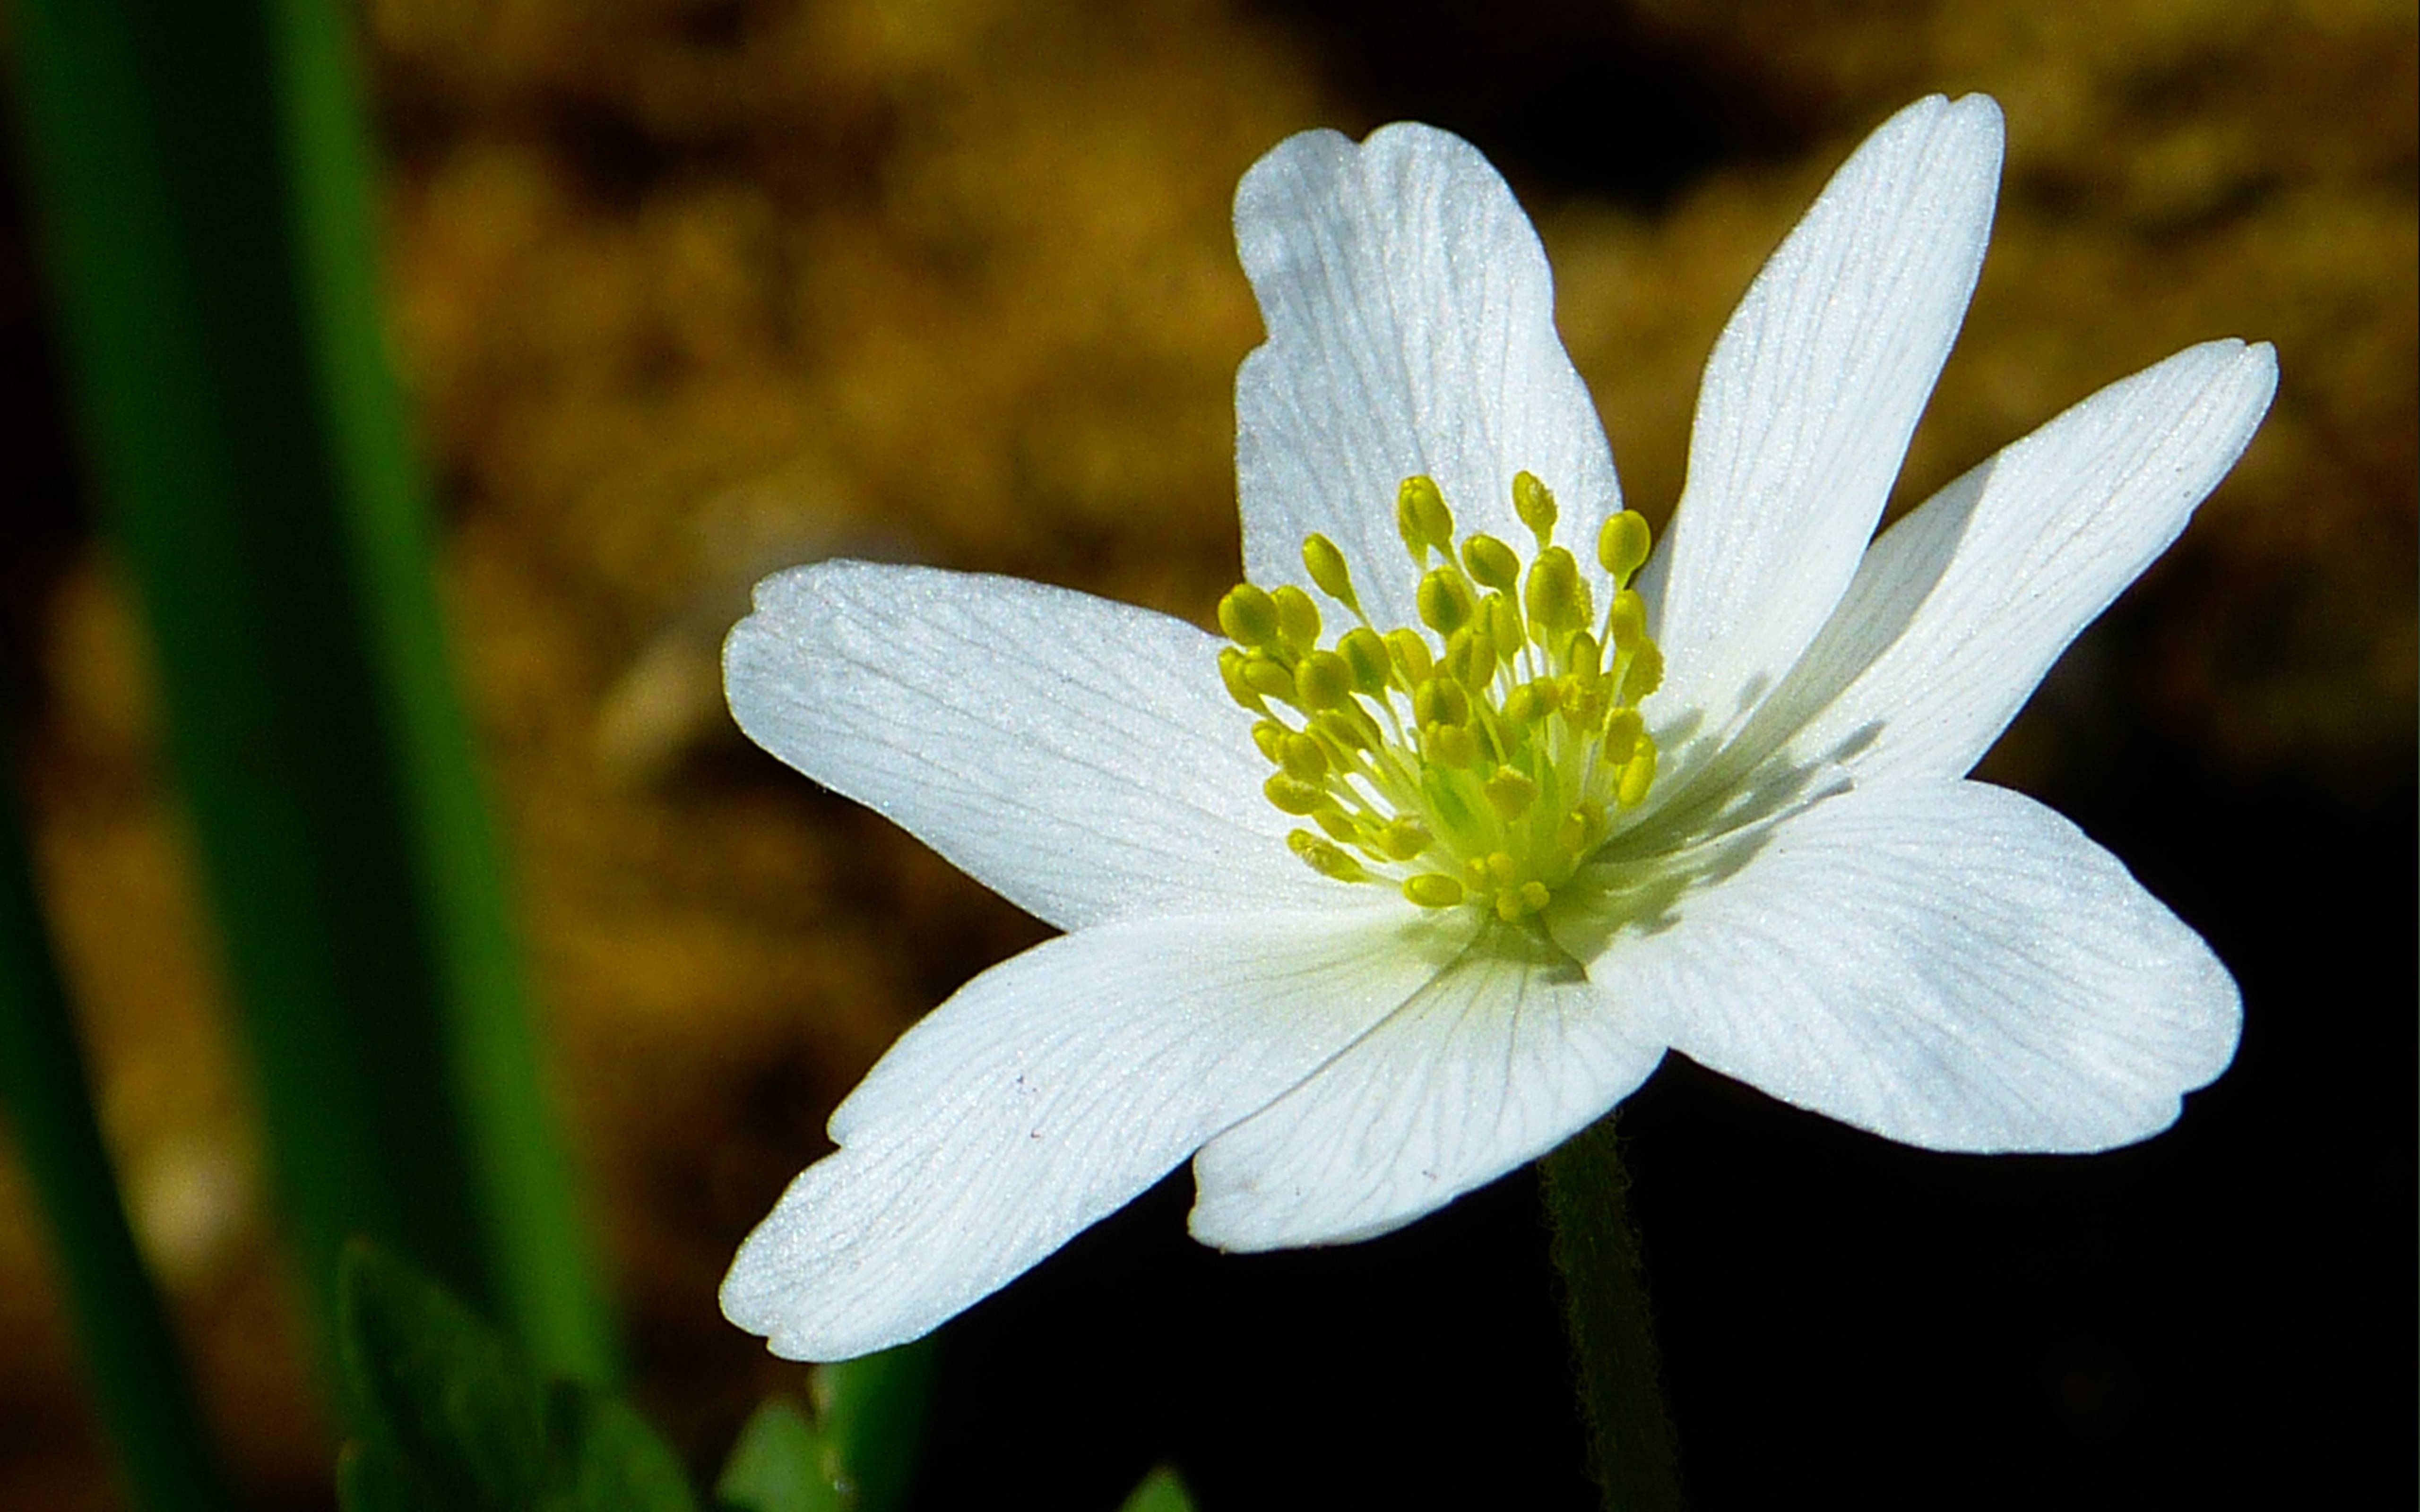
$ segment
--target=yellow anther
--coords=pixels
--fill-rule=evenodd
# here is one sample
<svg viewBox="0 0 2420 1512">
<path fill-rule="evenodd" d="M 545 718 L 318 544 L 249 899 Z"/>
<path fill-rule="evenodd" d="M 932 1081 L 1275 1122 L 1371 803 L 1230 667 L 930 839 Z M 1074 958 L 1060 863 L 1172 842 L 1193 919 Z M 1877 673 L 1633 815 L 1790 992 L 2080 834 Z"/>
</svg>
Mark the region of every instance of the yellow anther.
<svg viewBox="0 0 2420 1512">
<path fill-rule="evenodd" d="M 1490 594 L 1484 603 L 1484 622 L 1488 626 L 1498 656 L 1509 662 L 1517 656 L 1527 640 L 1521 616 L 1511 598 L 1502 593 Z"/>
<path fill-rule="evenodd" d="M 1295 848 L 1305 862 L 1323 874 L 1339 881 L 1358 882 L 1369 880 L 1369 873 L 1361 864 L 1330 841 L 1297 831 L 1296 834 L 1306 834 L 1307 842 Z"/>
<path fill-rule="evenodd" d="M 1314 810 L 1311 816 L 1331 838 L 1343 842 L 1357 845 L 1363 843 L 1365 838 L 1354 822 L 1342 809 L 1330 804 Z"/>
<path fill-rule="evenodd" d="M 1506 715 L 1518 721 L 1528 722 L 1546 717 L 1556 712 L 1562 704 L 1564 693 L 1560 681 L 1549 678 L 1538 678 L 1518 686 L 1506 697 L 1503 706 Z"/>
<path fill-rule="evenodd" d="M 1353 684 L 1357 692 L 1373 696 L 1385 691 L 1390 681 L 1390 659 L 1387 641 L 1373 630 L 1362 625 L 1349 631 L 1339 640 L 1338 651 L 1351 671 Z"/>
<path fill-rule="evenodd" d="M 1282 812 L 1298 816 L 1309 816 L 1327 801 L 1324 788 L 1280 772 L 1273 774 L 1264 784 L 1264 793 L 1270 802 Z"/>
<path fill-rule="evenodd" d="M 1284 725 L 1274 719 L 1265 718 L 1254 723 L 1251 733 L 1256 747 L 1265 758 L 1274 764 L 1282 763 L 1283 743 L 1291 733 Z"/>
<path fill-rule="evenodd" d="M 1307 593 L 1293 585 L 1287 584 L 1275 589 L 1269 595 L 1276 611 L 1279 634 L 1283 642 L 1297 653 L 1311 649 L 1317 644 L 1322 625 L 1320 612 Z"/>
<path fill-rule="evenodd" d="M 1660 687 L 1664 668 L 1662 654 L 1654 641 L 1642 639 L 1636 649 L 1633 661 L 1623 676 L 1621 695 L 1624 702 L 1635 704 Z"/>
<path fill-rule="evenodd" d="M 1265 652 L 1253 652 L 1243 658 L 1241 675 L 1251 691 L 1263 696 L 1291 702 L 1295 696 L 1295 681 L 1293 673 L 1281 663 L 1269 656 Z"/>
<path fill-rule="evenodd" d="M 1415 687 L 1430 676 L 1434 666 L 1433 656 L 1427 641 L 1416 631 L 1406 628 L 1398 628 L 1388 633 L 1385 638 L 1393 663 L 1404 687 Z"/>
<path fill-rule="evenodd" d="M 1428 551 L 1428 536 L 1415 500 L 1415 480 L 1406 478 L 1399 487 L 1396 508 L 1396 521 L 1399 536 L 1415 564 L 1426 565 Z"/>
<path fill-rule="evenodd" d="M 1492 635 L 1475 622 L 1456 631 L 1449 640 L 1444 666 L 1450 677 L 1474 691 L 1485 688 L 1493 680 L 1497 671 L 1496 645 Z"/>
<path fill-rule="evenodd" d="M 1567 632 L 1586 623 L 1589 616 L 1585 596 L 1588 592 L 1571 554 L 1559 547 L 1544 549 L 1528 573 L 1524 601 L 1530 622 L 1555 633 Z"/>
<path fill-rule="evenodd" d="M 1303 657 L 1295 674 L 1298 702 L 1306 708 L 1312 710 L 1333 709 L 1345 703 L 1352 696 L 1354 678 L 1350 668 L 1342 656 L 1330 651 L 1312 651 Z"/>
<path fill-rule="evenodd" d="M 1494 898 L 1494 908 L 1500 920 L 1508 924 L 1515 922 L 1522 918 L 1525 911 L 1521 900 L 1515 892 L 1508 889 L 1498 891 Z"/>
<path fill-rule="evenodd" d="M 1249 648 L 1265 647 L 1276 641 L 1280 633 L 1280 617 L 1271 595 L 1249 582 L 1238 583 L 1222 597 L 1218 608 L 1218 619 L 1222 630 L 1237 644 Z"/>
<path fill-rule="evenodd" d="M 1585 677 L 1573 672 L 1559 681 L 1559 706 L 1568 723 L 1576 731 L 1592 731 L 1605 715 L 1610 702 L 1610 691 L 1600 677 Z"/>
<path fill-rule="evenodd" d="M 1543 910 L 1550 900 L 1550 890 L 1541 882 L 1533 879 L 1521 885 L 1516 891 L 1526 912 L 1533 913 Z"/>
<path fill-rule="evenodd" d="M 1580 677 L 1574 675 L 1563 680 L 1563 717 L 1577 731 L 1593 731 L 1614 702 L 1614 688 L 1605 686 L 1605 677 Z"/>
<path fill-rule="evenodd" d="M 1631 577 L 1647 559 L 1651 546 L 1651 534 L 1645 518 L 1637 512 L 1625 509 L 1609 517 L 1601 530 L 1597 546 L 1600 563 L 1619 586 L 1625 586 Z"/>
<path fill-rule="evenodd" d="M 1421 580 L 1416 594 L 1417 608 L 1422 621 L 1440 635 L 1450 635 L 1470 620 L 1474 608 L 1469 591 L 1457 571 L 1441 567 L 1431 570 Z"/>
<path fill-rule="evenodd" d="M 1629 761 L 1634 749 L 1644 737 L 1643 720 L 1636 708 L 1616 708 L 1607 717 L 1600 747 L 1601 757 L 1606 764 L 1618 766 Z"/>
<path fill-rule="evenodd" d="M 1647 796 L 1655 775 L 1657 752 L 1652 738 L 1642 733 L 1622 770 L 1617 792 L 1617 801 L 1622 809 L 1634 808 Z"/>
<path fill-rule="evenodd" d="M 1440 909 L 1455 906 L 1464 901 L 1465 887 L 1452 877 L 1425 872 L 1406 879 L 1402 886 L 1403 895 L 1410 902 L 1424 908 Z"/>
<path fill-rule="evenodd" d="M 1584 684 L 1592 684 L 1602 675 L 1600 645 L 1593 634 L 1583 628 L 1574 635 L 1565 651 L 1564 658 L 1567 671 Z"/>
<path fill-rule="evenodd" d="M 1452 517 L 1435 482 L 1424 473 L 1405 478 L 1398 488 L 1397 519 L 1399 532 L 1416 562 L 1425 562 L 1427 549 L 1434 548 L 1450 557 L 1453 530 Z"/>
<path fill-rule="evenodd" d="M 1479 750 L 1478 738 L 1467 727 L 1458 724 L 1433 723 L 1422 728 L 1423 753 L 1432 764 L 1451 767 L 1466 768 L 1476 761 Z"/>
<path fill-rule="evenodd" d="M 1464 863 L 1464 878 L 1466 887 L 1473 891 L 1482 891 L 1493 887 L 1496 879 L 1485 858 L 1473 857 Z"/>
<path fill-rule="evenodd" d="M 1645 638 L 1646 609 L 1642 597 L 1634 590 L 1623 589 L 1616 594 L 1608 611 L 1607 633 L 1618 652 L 1626 652 Z"/>
<path fill-rule="evenodd" d="M 1464 676 L 1466 686 L 1479 691 L 1492 682 L 1497 671 L 1498 643 L 1492 630 L 1482 621 L 1468 627 L 1471 640 L 1470 664 Z"/>
<path fill-rule="evenodd" d="M 1304 734 L 1287 734 L 1280 743 L 1279 761 L 1286 774 L 1305 783 L 1315 784 L 1326 779 L 1329 769 L 1329 763 L 1326 752 L 1317 740 Z"/>
<path fill-rule="evenodd" d="M 1218 659 L 1220 675 L 1231 697 L 1242 707 L 1257 713 L 1265 710 L 1263 696 L 1247 679 L 1247 655 L 1234 646 L 1221 648 Z"/>
<path fill-rule="evenodd" d="M 1380 737 L 1365 714 L 1354 705 L 1348 704 L 1340 709 L 1323 711 L 1316 715 L 1313 723 L 1319 731 L 1342 748 L 1359 750 L 1373 749 Z"/>
<path fill-rule="evenodd" d="M 1486 869 L 1491 877 L 1499 887 L 1510 887 L 1519 873 L 1518 861 L 1507 852 L 1498 851 L 1491 854 L 1485 859 Z"/>
<path fill-rule="evenodd" d="M 1483 788 L 1488 803 L 1500 818 L 1509 823 L 1521 817 L 1535 801 L 1538 791 L 1536 783 L 1527 776 L 1510 767 L 1500 768 L 1484 782 Z"/>
<path fill-rule="evenodd" d="M 1427 828 L 1418 821 L 1410 818 L 1399 818 L 1383 826 L 1377 838 L 1380 849 L 1394 860 L 1409 860 L 1425 852 L 1433 842 L 1433 838 Z"/>
<path fill-rule="evenodd" d="M 1315 532 L 1304 538 L 1302 555 L 1307 573 L 1321 591 L 1357 615 L 1362 613 L 1351 579 L 1349 566 L 1340 548 L 1324 534 Z"/>
<path fill-rule="evenodd" d="M 1532 473 L 1521 470 L 1512 480 L 1512 494 L 1516 513 L 1536 537 L 1542 548 L 1549 544 L 1558 517 L 1558 508 L 1551 491 Z"/>
<path fill-rule="evenodd" d="M 1423 726 L 1438 725 L 1462 726 L 1468 721 L 1470 715 L 1469 701 L 1461 685 L 1451 677 L 1433 676 L 1414 690 L 1414 709 L 1416 719 Z"/>
<path fill-rule="evenodd" d="M 1490 535 L 1474 534 L 1463 547 L 1463 560 L 1472 579 L 1488 588 L 1509 592 L 1517 586 L 1521 564 L 1518 555 L 1503 542 Z"/>
</svg>

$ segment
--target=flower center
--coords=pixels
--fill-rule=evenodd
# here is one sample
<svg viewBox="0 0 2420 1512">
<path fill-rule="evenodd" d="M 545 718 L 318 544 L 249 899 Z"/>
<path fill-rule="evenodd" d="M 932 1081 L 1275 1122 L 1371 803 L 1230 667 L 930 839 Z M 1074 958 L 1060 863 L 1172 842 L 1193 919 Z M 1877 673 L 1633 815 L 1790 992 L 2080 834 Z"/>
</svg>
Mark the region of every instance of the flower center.
<svg viewBox="0 0 2420 1512">
<path fill-rule="evenodd" d="M 1656 749 L 1636 707 L 1661 682 L 1662 654 L 1645 633 L 1645 605 L 1628 583 L 1650 551 L 1645 519 L 1626 509 L 1606 521 L 1596 553 L 1615 590 L 1601 623 L 1577 560 L 1552 540 L 1558 512 L 1551 491 L 1526 471 L 1513 479 L 1514 509 L 1536 541 L 1533 561 L 1483 532 L 1457 542 L 1452 516 L 1436 484 L 1424 474 L 1404 479 L 1397 500 L 1397 524 L 1418 579 L 1415 601 L 1422 628 L 1375 626 L 1362 610 L 1344 555 L 1322 533 L 1305 538 L 1302 557 L 1311 582 L 1360 623 L 1324 645 L 1320 609 L 1303 589 L 1239 584 L 1219 602 L 1218 624 L 1235 644 L 1220 650 L 1219 670 L 1235 702 L 1258 716 L 1252 739 L 1277 769 L 1264 786 L 1270 803 L 1318 826 L 1292 831 L 1287 842 L 1311 867 L 1339 882 L 1392 886 L 1421 907 L 1487 906 L 1508 923 L 1539 912 L 1608 835 L 1614 815 L 1644 799 L 1655 776 Z"/>
</svg>

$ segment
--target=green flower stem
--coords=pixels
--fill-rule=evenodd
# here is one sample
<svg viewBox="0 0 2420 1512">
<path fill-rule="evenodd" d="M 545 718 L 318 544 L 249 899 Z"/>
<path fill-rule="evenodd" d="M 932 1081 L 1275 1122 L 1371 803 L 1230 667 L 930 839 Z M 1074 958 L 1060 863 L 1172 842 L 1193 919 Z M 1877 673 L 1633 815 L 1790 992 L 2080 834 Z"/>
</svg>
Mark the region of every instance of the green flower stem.
<svg viewBox="0 0 2420 1512">
<path fill-rule="evenodd" d="M 116 1452 L 132 1505 L 146 1512 L 231 1512 L 233 1505 L 194 1404 L 185 1367 L 143 1261 L 135 1249 L 88 1093 L 85 1070 L 37 896 L 10 795 L 0 790 L 0 1104 L 8 1114 L 20 1153 L 49 1227 L 99 1418 Z"/>
<path fill-rule="evenodd" d="M 274 1173 L 334 1381 L 336 1257 L 349 1234 L 372 1236 L 497 1313 L 543 1368 L 596 1381 L 613 1376 L 616 1352 L 561 1147 L 542 1095 L 502 868 L 442 642 L 418 476 L 381 336 L 367 151 L 346 25 L 333 0 L 16 0 L 10 26 L 21 141 L 89 476 L 149 625 L 176 758 L 252 1055 Z"/>
<path fill-rule="evenodd" d="M 1615 1116 L 1610 1114 L 1541 1162 L 1544 1199 L 1552 1229 L 1552 1257 L 1563 1285 L 1566 1321 L 1589 1438 L 1590 1468 L 1603 1489 L 1606 1512 L 1675 1512 L 1682 1504 L 1672 1428 L 1657 1383 L 1657 1362 L 1637 1239 L 1625 1209 L 1628 1178 L 1621 1161 Z"/>
<path fill-rule="evenodd" d="M 914 1475 L 938 1362 L 938 1340 L 928 1338 L 845 1362 L 817 1367 L 814 1390 L 819 1426 L 830 1438 L 836 1458 L 856 1489 L 854 1505 L 861 1512 L 894 1512 L 906 1500 Z"/>
</svg>

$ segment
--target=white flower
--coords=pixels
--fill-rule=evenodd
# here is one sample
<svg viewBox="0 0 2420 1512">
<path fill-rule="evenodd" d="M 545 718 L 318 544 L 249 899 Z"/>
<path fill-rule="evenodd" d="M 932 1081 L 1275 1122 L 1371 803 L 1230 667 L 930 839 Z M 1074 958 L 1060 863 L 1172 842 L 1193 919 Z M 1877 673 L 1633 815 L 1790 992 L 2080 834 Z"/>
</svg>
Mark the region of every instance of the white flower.
<svg viewBox="0 0 2420 1512">
<path fill-rule="evenodd" d="M 2273 351 L 2229 340 L 2199 346 L 2091 396 L 1869 540 L 1972 291 L 1987 238 L 2002 148 L 1998 108 L 1974 95 L 1911 105 L 1859 148 L 1757 279 L 1710 357 L 1671 537 L 1621 593 L 1645 547 L 1589 397 L 1557 337 L 1544 252 L 1499 177 L 1459 138 L 1417 125 L 1290 138 L 1247 174 L 1236 197 L 1237 239 L 1270 334 L 1239 371 L 1237 460 L 1248 585 L 1220 607 L 1236 645 L 1143 609 L 1018 580 L 841 561 L 769 578 L 725 652 L 729 699 L 744 730 L 800 771 L 891 817 L 1002 895 L 1068 933 L 980 976 L 901 1038 L 830 1119 L 838 1151 L 808 1167 L 742 1248 L 721 1293 L 726 1315 L 793 1358 L 841 1359 L 916 1337 L 995 1289 L 1193 1156 L 1198 1239 L 1244 1251 L 1381 1235 L 1557 1147 L 1637 1087 L 1669 1047 L 1798 1105 L 1932 1149 L 2083 1151 L 2146 1137 L 2230 1060 L 2242 1014 L 2234 982 L 2205 944 L 2071 825 L 2019 795 L 1962 779 L 2068 643 L 2170 542 L 2246 444 L 2274 390 Z"/>
</svg>

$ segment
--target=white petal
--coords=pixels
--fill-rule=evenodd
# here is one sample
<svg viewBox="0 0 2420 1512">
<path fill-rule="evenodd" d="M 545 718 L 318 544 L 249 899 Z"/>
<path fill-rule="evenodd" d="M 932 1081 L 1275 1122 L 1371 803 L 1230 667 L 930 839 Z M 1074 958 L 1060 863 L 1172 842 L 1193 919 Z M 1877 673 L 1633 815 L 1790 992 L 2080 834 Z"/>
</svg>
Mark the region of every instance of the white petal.
<svg viewBox="0 0 2420 1512">
<path fill-rule="evenodd" d="M 835 561 L 780 573 L 757 585 L 754 612 L 730 634 L 723 659 L 732 712 L 752 739 L 811 778 L 885 814 L 1011 902 L 1063 929 L 1156 913 L 1353 906 L 1357 892 L 1310 872 L 1284 845 L 1292 822 L 1261 796 L 1268 768 L 1249 744 L 1249 717 L 1227 698 L 1216 663 L 1218 641 L 1189 625 L 1137 608 L 1019 579 Z"/>
<path fill-rule="evenodd" d="M 1458 952 L 1468 931 L 1398 904 L 1347 914 L 1171 918 L 1106 926 L 1052 940 L 982 975 L 906 1034 L 831 1119 L 840 1150 L 807 1168 L 742 1247 L 721 1293 L 725 1315 L 787 1358 L 848 1358 L 917 1337 L 989 1293 L 1158 1180 L 1208 1138 L 1282 1093 L 1403 1002 Z"/>
<path fill-rule="evenodd" d="M 1354 1047 L 1265 1109 L 1212 1140 L 1194 1161 L 1199 1194 L 1189 1227 L 1202 1242 L 1228 1250 L 1255 1250 L 1369 1239 L 1399 1227 L 1558 1146 L 1637 1088 L 1660 1061 L 1664 1047 L 1593 987 L 1569 957 L 1512 932 L 1491 929 L 1461 961 Z"/>
<path fill-rule="evenodd" d="M 2094 394 L 1947 487 L 1876 541 L 1832 621 L 1764 710 L 1741 744 L 1752 749 L 1788 737 L 1787 761 L 1838 761 L 1866 782 L 1885 775 L 1959 776 L 1967 771 L 1999 735 L 2066 646 L 2179 536 L 2197 505 L 2235 463 L 2266 412 L 2277 381 L 2273 349 L 2229 340 L 2199 345 Z"/>
<path fill-rule="evenodd" d="M 1237 377 L 1237 466 L 1247 575 L 1257 583 L 1306 582 L 1298 552 L 1307 532 L 1326 532 L 1350 557 L 1364 607 L 1380 625 L 1414 625 L 1413 573 L 1394 527 L 1394 501 L 1402 479 L 1422 471 L 1435 478 L 1464 530 L 1493 532 L 1528 554 L 1530 541 L 1511 507 L 1511 478 L 1526 468 L 1556 492 L 1565 523 L 1557 535 L 1590 562 L 1599 522 L 1620 501 L 1610 452 L 1592 404 L 1554 330 L 1552 279 L 1537 236 L 1498 174 L 1467 142 L 1431 127 L 1404 124 L 1384 128 L 1357 146 L 1334 131 L 1303 132 L 1274 147 L 1241 180 L 1233 211 L 1240 255 L 1262 308 L 1269 340 L 1247 358 Z"/>
<path fill-rule="evenodd" d="M 1818 804 L 1713 864 L 1730 874 L 1614 935 L 1590 962 L 1590 979 L 1684 1055 L 1786 1101 L 1916 1146 L 1968 1151 L 2087 1151 L 2140 1140 L 2175 1120 L 2181 1093 L 2210 1082 L 2231 1059 L 2241 1026 L 2241 1000 L 2231 978 L 2202 940 L 2136 883 L 2118 860 L 2056 814 L 2023 796 L 1980 783 L 1934 779 L 1867 787 Z"/>
<path fill-rule="evenodd" d="M 1986 96 L 1950 101 L 1935 96 L 1904 109 L 1877 131 L 1842 167 L 1752 285 L 1710 357 L 1700 390 L 1685 486 L 1667 543 L 1643 578 L 1668 670 L 1657 717 L 1665 721 L 1696 711 L 1695 729 L 1718 741 L 1780 680 L 1830 614 L 1855 570 L 1964 312 L 1984 256 L 2001 159 L 2001 114 Z"/>
</svg>

